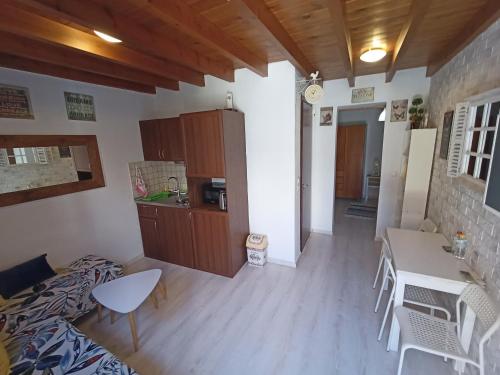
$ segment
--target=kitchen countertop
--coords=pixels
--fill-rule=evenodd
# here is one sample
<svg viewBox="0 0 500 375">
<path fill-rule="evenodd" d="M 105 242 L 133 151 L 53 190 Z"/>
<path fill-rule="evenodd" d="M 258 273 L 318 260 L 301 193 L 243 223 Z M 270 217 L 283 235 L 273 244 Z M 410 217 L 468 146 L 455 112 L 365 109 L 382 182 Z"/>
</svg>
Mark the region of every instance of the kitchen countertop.
<svg viewBox="0 0 500 375">
<path fill-rule="evenodd" d="M 136 204 L 147 205 L 162 206 L 167 207 L 188 208 L 189 208 L 189 204 L 180 204 L 176 203 L 177 196 L 175 195 L 170 197 L 166 198 L 159 199 L 154 201 L 144 201 L 140 199 L 135 199 Z"/>
</svg>

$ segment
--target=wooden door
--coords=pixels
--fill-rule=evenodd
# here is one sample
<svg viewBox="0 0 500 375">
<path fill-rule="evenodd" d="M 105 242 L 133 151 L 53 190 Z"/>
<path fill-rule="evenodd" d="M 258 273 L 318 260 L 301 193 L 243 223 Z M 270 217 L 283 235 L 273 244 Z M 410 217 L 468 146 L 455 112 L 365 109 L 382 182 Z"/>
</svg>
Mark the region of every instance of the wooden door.
<svg viewBox="0 0 500 375">
<path fill-rule="evenodd" d="M 336 169 L 336 198 L 362 199 L 363 179 L 364 153 L 365 145 L 366 125 L 353 125 L 351 126 L 338 126 L 337 133 L 337 146 Z"/>
<path fill-rule="evenodd" d="M 225 276 L 232 276 L 231 271 L 228 218 L 227 213 L 215 211 L 192 210 L 192 228 L 195 259 L 195 266 L 197 269 Z"/>
<path fill-rule="evenodd" d="M 143 150 L 144 160 L 147 161 L 157 161 L 162 159 L 160 148 L 160 141 L 158 124 L 157 120 L 146 120 L 144 121 L 140 121 L 140 128 L 141 138 Z"/>
<path fill-rule="evenodd" d="M 180 118 L 176 117 L 177 118 L 171 118 L 158 120 L 159 134 L 160 134 L 161 152 L 162 160 L 169 161 L 184 161 L 184 150 Z"/>
<path fill-rule="evenodd" d="M 301 109 L 301 199 L 300 203 L 301 211 L 301 250 L 303 249 L 310 235 L 311 229 L 311 181 L 312 159 L 312 107 L 313 106 L 302 100 Z"/>
<path fill-rule="evenodd" d="M 181 115 L 181 120 L 183 132 L 185 148 L 186 168 L 186 175 L 189 177 L 225 177 L 224 151 L 222 121 L 219 111 L 210 111 L 208 112 L 203 112 Z"/>
<path fill-rule="evenodd" d="M 194 259 L 190 215 L 190 211 L 185 208 L 163 207 L 160 210 L 160 225 L 161 231 L 160 235 L 161 245 L 161 253 L 162 259 L 170 263 L 192 268 L 194 267 Z"/>
<path fill-rule="evenodd" d="M 144 252 L 144 256 L 155 259 L 163 260 L 160 253 L 160 244 L 158 219 L 150 217 L 139 217 L 139 220 L 142 238 Z"/>
</svg>

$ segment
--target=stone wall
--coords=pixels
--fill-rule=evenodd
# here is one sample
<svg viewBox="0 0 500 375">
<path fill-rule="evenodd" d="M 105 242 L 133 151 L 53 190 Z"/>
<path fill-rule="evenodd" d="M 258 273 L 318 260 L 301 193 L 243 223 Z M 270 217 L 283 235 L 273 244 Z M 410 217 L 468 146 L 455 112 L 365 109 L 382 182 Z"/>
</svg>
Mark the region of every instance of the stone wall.
<svg viewBox="0 0 500 375">
<path fill-rule="evenodd" d="M 429 99 L 429 126 L 438 128 L 438 134 L 428 208 L 428 216 L 439 225 L 442 231 L 449 240 L 457 230 L 464 230 L 470 242 L 466 260 L 480 276 L 484 278 L 487 284 L 487 291 L 496 301 L 500 301 L 500 217 L 494 215 L 482 207 L 484 185 L 471 182 L 466 177 L 452 178 L 447 177 L 447 161 L 439 158 L 439 150 L 441 142 L 442 124 L 445 112 L 455 109 L 455 104 L 473 95 L 500 87 L 500 19 L 477 38 L 432 77 Z M 497 333 L 486 346 L 487 369 L 486 374 L 500 374 L 500 333 Z M 477 334 L 473 340 L 472 345 L 477 346 Z"/>
<path fill-rule="evenodd" d="M 52 153 L 47 164 L 32 163 L 15 165 L 9 165 L 4 152 L 2 152 L 0 167 L 0 194 L 4 193 L 60 184 L 78 181 L 78 178 L 73 159 L 72 157 L 66 158 L 60 158 L 57 152 L 57 147 Z"/>
</svg>

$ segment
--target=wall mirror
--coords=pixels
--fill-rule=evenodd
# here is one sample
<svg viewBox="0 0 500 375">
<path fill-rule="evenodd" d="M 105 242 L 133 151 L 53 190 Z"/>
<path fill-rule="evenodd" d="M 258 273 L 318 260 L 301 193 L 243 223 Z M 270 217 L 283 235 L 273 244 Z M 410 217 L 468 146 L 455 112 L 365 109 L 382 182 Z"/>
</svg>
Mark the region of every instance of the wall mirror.
<svg viewBox="0 0 500 375">
<path fill-rule="evenodd" d="M 92 135 L 0 135 L 0 207 L 60 195 L 97 188 L 105 186 L 96 137 Z"/>
</svg>

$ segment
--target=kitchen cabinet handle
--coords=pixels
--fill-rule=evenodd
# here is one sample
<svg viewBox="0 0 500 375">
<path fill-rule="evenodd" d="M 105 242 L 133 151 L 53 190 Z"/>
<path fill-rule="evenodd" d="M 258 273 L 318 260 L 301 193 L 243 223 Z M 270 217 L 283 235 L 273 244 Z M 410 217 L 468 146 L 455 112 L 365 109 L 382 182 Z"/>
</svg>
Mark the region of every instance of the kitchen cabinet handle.
<svg viewBox="0 0 500 375">
<path fill-rule="evenodd" d="M 161 161 L 161 150 L 158 150 L 158 157 Z"/>
<path fill-rule="evenodd" d="M 155 207 L 155 215 L 158 215 L 158 209 L 159 208 Z M 155 222 L 155 224 L 156 224 L 156 223 Z"/>
<path fill-rule="evenodd" d="M 154 226 L 156 232 L 157 229 L 157 221 L 154 221 Z"/>
</svg>

